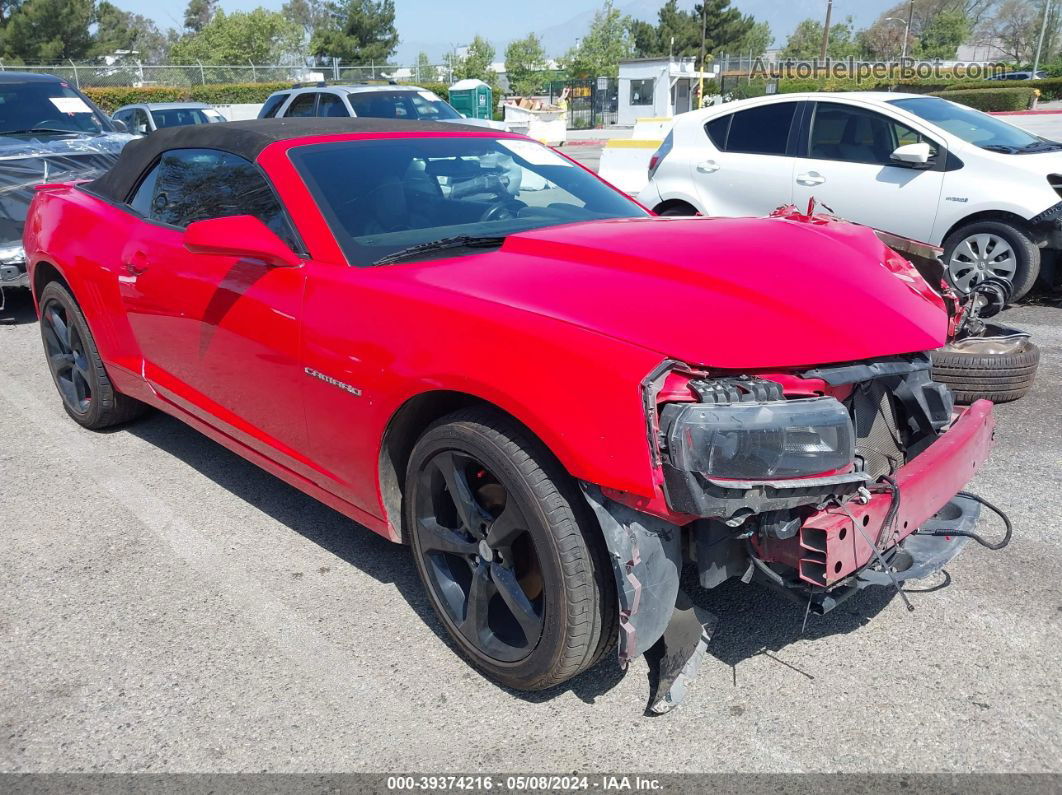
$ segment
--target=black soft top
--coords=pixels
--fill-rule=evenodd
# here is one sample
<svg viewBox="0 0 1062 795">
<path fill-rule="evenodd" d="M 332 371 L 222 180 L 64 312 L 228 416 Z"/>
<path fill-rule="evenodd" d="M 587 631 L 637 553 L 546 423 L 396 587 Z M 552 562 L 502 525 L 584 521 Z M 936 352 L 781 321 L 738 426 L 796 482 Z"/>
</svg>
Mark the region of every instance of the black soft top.
<svg viewBox="0 0 1062 795">
<path fill-rule="evenodd" d="M 265 119 L 164 128 L 127 144 L 113 167 L 95 180 L 84 184 L 83 189 L 108 201 L 121 202 L 125 200 L 143 173 L 163 152 L 173 149 L 205 148 L 226 151 L 253 162 L 264 149 L 274 142 L 311 136 L 350 133 L 491 132 L 482 127 L 463 124 L 359 117 L 360 118 L 295 118 Z"/>
</svg>

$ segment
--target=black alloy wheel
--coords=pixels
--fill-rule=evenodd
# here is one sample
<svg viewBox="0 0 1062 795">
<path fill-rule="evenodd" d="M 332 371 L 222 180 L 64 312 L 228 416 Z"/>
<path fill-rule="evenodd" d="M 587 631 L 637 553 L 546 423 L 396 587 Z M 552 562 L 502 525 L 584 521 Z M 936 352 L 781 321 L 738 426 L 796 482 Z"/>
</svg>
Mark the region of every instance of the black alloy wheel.
<svg viewBox="0 0 1062 795">
<path fill-rule="evenodd" d="M 599 528 L 586 502 L 570 477 L 540 442 L 507 417 L 487 409 L 467 409 L 445 417 L 427 429 L 415 445 L 408 462 L 403 499 L 403 528 L 432 605 L 462 655 L 496 683 L 522 690 L 536 690 L 559 684 L 595 664 L 616 639 L 617 610 L 613 576 Z"/>
<path fill-rule="evenodd" d="M 53 299 L 42 307 L 41 318 L 41 329 L 49 365 L 53 378 L 68 411 L 84 416 L 89 412 L 93 398 L 93 386 L 84 342 L 77 327 L 72 321 L 65 306 Z"/>
<path fill-rule="evenodd" d="M 416 513 L 419 546 L 431 587 L 453 625 L 470 642 L 495 661 L 514 662 L 528 656 L 542 636 L 545 603 L 541 567 L 527 529 L 528 522 L 516 501 L 510 499 L 505 487 L 476 458 L 459 451 L 436 452 L 419 474 Z"/>
<path fill-rule="evenodd" d="M 37 297 L 40 310 L 40 329 L 49 369 L 67 414 L 85 428 L 100 429 L 132 420 L 145 412 L 147 405 L 118 392 L 111 383 L 86 320 L 77 303 L 65 285 L 55 281 L 46 284 Z"/>
</svg>

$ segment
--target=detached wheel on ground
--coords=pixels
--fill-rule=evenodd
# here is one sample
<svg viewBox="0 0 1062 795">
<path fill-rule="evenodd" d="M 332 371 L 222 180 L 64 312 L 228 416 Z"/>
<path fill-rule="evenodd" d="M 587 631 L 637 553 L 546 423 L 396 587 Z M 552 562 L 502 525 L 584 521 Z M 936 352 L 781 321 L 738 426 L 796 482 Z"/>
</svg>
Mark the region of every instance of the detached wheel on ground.
<svg viewBox="0 0 1062 795">
<path fill-rule="evenodd" d="M 991 276 L 1006 280 L 1013 285 L 1012 300 L 1019 300 L 1031 290 L 1039 275 L 1041 251 L 1024 230 L 1003 222 L 993 221 L 982 221 L 966 225 L 952 233 L 944 242 L 944 261 L 948 280 L 956 291 L 965 295 L 978 283 Z"/>
<path fill-rule="evenodd" d="M 1025 395 L 1033 384 L 1040 356 L 1039 348 L 1026 337 L 1013 339 L 967 339 L 932 352 L 932 379 L 950 386 L 958 403 L 969 404 L 981 398 L 998 403 L 1013 401 Z"/>
<path fill-rule="evenodd" d="M 459 411 L 437 422 L 417 441 L 408 464 L 402 516 L 419 572 L 434 608 L 462 655 L 494 682 L 520 690 L 540 690 L 560 683 L 593 666 L 614 642 L 617 629 L 616 596 L 606 550 L 594 518 L 572 480 L 538 440 L 505 416 L 485 409 Z"/>
<path fill-rule="evenodd" d="M 84 427 L 95 430 L 130 421 L 143 414 L 147 408 L 145 404 L 117 392 L 110 382 L 85 318 L 70 292 L 59 282 L 51 282 L 46 285 L 39 296 L 41 333 L 49 368 L 65 409 L 71 418 Z"/>
</svg>

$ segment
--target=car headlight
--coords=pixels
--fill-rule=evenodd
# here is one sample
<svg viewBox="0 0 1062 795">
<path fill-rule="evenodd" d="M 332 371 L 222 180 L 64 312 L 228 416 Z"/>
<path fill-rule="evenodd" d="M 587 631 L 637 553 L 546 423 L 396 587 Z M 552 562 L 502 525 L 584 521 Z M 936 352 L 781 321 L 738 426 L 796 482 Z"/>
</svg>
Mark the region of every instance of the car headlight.
<svg viewBox="0 0 1062 795">
<path fill-rule="evenodd" d="M 661 426 L 671 464 L 677 469 L 725 479 L 754 480 L 795 478 L 839 470 L 850 464 L 854 456 L 853 426 L 847 409 L 832 396 L 767 402 L 714 404 L 696 403 L 677 403 L 666 406 L 661 415 Z"/>
<path fill-rule="evenodd" d="M 20 244 L 6 246 L 0 247 L 0 264 L 19 264 L 25 262 L 25 253 L 22 244 Z"/>
</svg>

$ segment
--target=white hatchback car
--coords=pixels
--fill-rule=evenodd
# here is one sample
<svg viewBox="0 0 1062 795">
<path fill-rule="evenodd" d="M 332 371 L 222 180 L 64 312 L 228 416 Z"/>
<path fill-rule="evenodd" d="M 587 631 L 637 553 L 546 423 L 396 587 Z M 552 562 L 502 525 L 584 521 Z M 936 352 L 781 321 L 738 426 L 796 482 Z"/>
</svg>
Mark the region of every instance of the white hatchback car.
<svg viewBox="0 0 1062 795">
<path fill-rule="evenodd" d="M 646 206 L 663 215 L 758 216 L 790 203 L 803 207 L 813 198 L 840 217 L 894 234 L 943 247 L 949 280 L 962 293 L 990 275 L 1011 281 L 1015 300 L 1030 290 L 1040 272 L 1041 249 L 1062 249 L 1062 144 L 1044 139 L 995 117 L 937 97 L 881 92 L 779 94 L 722 105 L 677 116 L 672 131 L 651 160 L 649 184 L 637 197 Z"/>
</svg>

